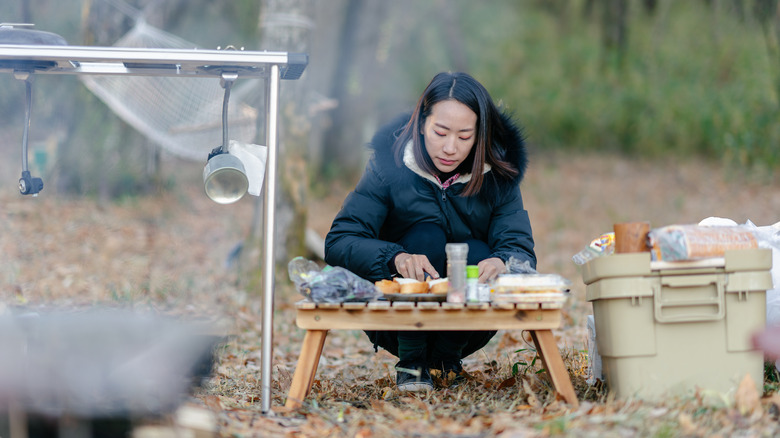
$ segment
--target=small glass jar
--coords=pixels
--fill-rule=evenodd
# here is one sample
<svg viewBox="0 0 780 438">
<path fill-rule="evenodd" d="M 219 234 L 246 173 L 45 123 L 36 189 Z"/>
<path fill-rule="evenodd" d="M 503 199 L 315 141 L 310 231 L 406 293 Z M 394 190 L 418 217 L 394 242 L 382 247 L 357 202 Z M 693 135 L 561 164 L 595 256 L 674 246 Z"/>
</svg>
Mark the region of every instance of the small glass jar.
<svg viewBox="0 0 780 438">
<path fill-rule="evenodd" d="M 448 284 L 447 302 L 462 303 L 466 302 L 466 267 L 468 251 L 468 245 L 464 243 L 449 243 L 445 245 L 445 251 L 447 255 L 447 266 Z"/>
</svg>

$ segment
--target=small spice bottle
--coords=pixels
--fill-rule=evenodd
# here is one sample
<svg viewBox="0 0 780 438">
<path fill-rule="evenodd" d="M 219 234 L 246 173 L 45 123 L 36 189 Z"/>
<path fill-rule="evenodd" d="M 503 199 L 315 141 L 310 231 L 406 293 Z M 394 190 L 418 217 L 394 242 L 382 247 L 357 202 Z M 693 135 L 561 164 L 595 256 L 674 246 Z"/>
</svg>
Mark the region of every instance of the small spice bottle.
<svg viewBox="0 0 780 438">
<path fill-rule="evenodd" d="M 474 265 L 468 265 L 466 268 L 466 302 L 480 302 L 478 280 L 479 275 L 479 271 L 478 266 Z"/>
</svg>

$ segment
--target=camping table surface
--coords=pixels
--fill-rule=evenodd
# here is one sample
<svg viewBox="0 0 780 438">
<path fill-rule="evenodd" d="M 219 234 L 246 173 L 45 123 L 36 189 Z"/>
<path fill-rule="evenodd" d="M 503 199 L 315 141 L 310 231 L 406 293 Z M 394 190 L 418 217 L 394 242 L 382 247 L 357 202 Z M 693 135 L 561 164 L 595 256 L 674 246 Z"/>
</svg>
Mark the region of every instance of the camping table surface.
<svg viewBox="0 0 780 438">
<path fill-rule="evenodd" d="M 545 302 L 540 300 L 514 303 L 465 303 L 388 301 L 329 303 L 316 303 L 306 300 L 296 303 L 296 324 L 306 331 L 298 362 L 285 405 L 290 408 L 300 407 L 310 391 L 328 331 L 333 329 L 362 330 L 528 330 L 537 348 L 538 353 L 555 389 L 565 401 L 574 406 L 579 405 L 569 376 L 551 330 L 560 327 L 562 319 L 561 310 L 564 302 L 558 301 Z"/>
</svg>

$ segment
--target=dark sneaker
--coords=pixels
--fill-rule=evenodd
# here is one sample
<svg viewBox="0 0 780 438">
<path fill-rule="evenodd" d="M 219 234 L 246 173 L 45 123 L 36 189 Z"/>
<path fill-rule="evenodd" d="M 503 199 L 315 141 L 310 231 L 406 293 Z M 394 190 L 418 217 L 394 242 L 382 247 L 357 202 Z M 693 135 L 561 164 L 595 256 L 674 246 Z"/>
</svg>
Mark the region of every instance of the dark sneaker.
<svg viewBox="0 0 780 438">
<path fill-rule="evenodd" d="M 396 383 L 397 387 L 400 391 L 417 392 L 426 392 L 433 389 L 433 383 L 427 367 L 409 368 L 403 368 L 397 365 L 397 378 Z"/>
</svg>

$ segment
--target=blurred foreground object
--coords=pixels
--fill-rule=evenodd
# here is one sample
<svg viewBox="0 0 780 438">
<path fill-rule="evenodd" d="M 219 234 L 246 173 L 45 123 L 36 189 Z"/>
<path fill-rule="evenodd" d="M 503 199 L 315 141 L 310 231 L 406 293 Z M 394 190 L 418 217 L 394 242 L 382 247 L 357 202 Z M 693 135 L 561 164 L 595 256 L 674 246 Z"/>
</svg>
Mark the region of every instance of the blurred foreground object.
<svg viewBox="0 0 780 438">
<path fill-rule="evenodd" d="M 772 326 L 774 327 L 769 327 L 755 334 L 752 339 L 755 347 L 764 352 L 767 358 L 774 360 L 780 360 L 780 326 Z"/>
<path fill-rule="evenodd" d="M 45 62 L 51 66 L 41 70 L 36 70 L 36 74 L 54 74 L 140 76 L 158 76 L 232 78 L 265 78 L 266 139 L 267 155 L 265 170 L 267 184 L 263 184 L 262 256 L 263 290 L 261 381 L 261 401 L 263 413 L 270 413 L 272 368 L 273 320 L 273 305 L 275 281 L 274 257 L 275 213 L 279 99 L 280 79 L 292 80 L 299 79 L 308 63 L 308 54 L 264 51 L 222 50 L 192 50 L 113 48 L 82 46 L 58 46 L 8 45 L 0 44 L 0 72 L 16 74 L 15 63 L 28 61 Z"/>
<path fill-rule="evenodd" d="M 43 314 L 5 315 L 0 318 L 0 410 L 11 414 L 8 428 L 14 429 L 14 417 L 19 418 L 18 412 L 29 417 L 28 425 L 31 436 L 47 436 L 45 424 L 65 419 L 70 423 L 81 424 L 80 429 L 86 428 L 86 433 L 74 436 L 92 436 L 91 427 L 129 428 L 135 420 L 171 413 L 186 399 L 192 389 L 210 374 L 213 361 L 213 349 L 222 338 L 206 325 L 179 322 L 158 317 L 111 310 Z"/>
</svg>

